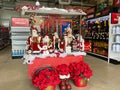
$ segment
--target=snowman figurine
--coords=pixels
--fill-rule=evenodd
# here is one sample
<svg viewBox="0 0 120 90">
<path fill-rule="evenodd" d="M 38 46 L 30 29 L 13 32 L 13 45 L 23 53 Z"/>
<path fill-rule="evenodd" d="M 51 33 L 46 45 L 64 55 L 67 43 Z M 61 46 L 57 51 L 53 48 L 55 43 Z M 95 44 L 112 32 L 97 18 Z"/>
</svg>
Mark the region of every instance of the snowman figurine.
<svg viewBox="0 0 120 90">
<path fill-rule="evenodd" d="M 42 53 L 42 54 L 46 56 L 49 55 L 49 52 L 47 44 L 43 44 L 42 49 L 41 47 Z"/>
</svg>

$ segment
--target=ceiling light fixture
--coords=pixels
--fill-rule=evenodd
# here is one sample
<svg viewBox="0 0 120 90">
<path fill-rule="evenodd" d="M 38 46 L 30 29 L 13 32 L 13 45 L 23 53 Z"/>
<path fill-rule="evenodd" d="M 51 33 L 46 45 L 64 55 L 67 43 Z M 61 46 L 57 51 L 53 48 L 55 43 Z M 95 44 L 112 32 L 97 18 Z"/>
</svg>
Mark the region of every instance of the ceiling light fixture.
<svg viewBox="0 0 120 90">
<path fill-rule="evenodd" d="M 35 3 L 36 6 L 40 6 L 40 2 L 37 0 Z"/>
</svg>

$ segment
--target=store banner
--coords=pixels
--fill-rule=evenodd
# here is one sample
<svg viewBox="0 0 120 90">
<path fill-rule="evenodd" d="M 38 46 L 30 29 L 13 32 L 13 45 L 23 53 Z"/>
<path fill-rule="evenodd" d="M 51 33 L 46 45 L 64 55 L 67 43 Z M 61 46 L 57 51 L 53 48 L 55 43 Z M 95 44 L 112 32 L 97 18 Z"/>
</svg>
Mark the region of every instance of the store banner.
<svg viewBox="0 0 120 90">
<path fill-rule="evenodd" d="M 12 18 L 11 22 L 12 20 L 12 26 L 27 26 L 25 27 L 29 26 L 29 19 L 27 18 Z"/>
<path fill-rule="evenodd" d="M 120 7 L 120 0 L 114 0 L 114 6 L 116 7 Z"/>
<path fill-rule="evenodd" d="M 117 24 L 118 22 L 119 17 L 120 19 L 120 13 L 111 13 L 111 23 L 113 24 Z"/>
</svg>

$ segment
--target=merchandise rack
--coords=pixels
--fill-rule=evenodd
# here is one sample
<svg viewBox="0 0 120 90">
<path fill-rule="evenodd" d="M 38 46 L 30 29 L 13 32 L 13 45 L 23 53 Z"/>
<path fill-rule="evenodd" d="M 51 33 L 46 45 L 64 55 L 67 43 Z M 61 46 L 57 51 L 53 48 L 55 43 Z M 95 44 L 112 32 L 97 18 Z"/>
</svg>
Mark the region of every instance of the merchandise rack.
<svg viewBox="0 0 120 90">
<path fill-rule="evenodd" d="M 98 27 L 94 25 L 97 25 L 95 24 L 91 24 L 94 23 L 97 21 L 101 21 L 99 22 L 109 20 L 109 15 L 107 15 L 105 16 L 96 18 L 88 20 L 87 19 L 87 24 L 89 21 L 90 25 L 88 26 L 87 27 L 88 31 L 89 30 L 88 34 L 87 32 L 84 38 L 85 40 L 91 42 L 91 51 L 86 53 L 89 53 L 91 55 L 95 55 L 100 57 L 107 58 L 108 56 L 108 43 L 109 31 L 109 27 L 108 28 L 104 27 L 99 29 L 95 29 Z M 91 30 L 88 28 L 93 28 Z M 109 26 L 109 24 L 107 25 Z"/>
<path fill-rule="evenodd" d="M 4 48 L 10 44 L 10 37 L 9 28 L 7 27 L 1 26 L 0 29 L 0 50 Z M 4 27 L 4 31 L 3 28 L 2 27 Z"/>
<path fill-rule="evenodd" d="M 111 17 L 112 13 L 111 12 L 110 16 L 110 20 L 111 18 L 110 23 L 109 36 L 109 49 L 108 62 L 109 64 L 111 61 L 111 59 L 120 63 L 120 25 L 119 20 L 117 24 L 112 24 L 111 19 L 112 21 L 112 15 Z"/>
<path fill-rule="evenodd" d="M 30 29 L 29 25 L 24 26 L 23 24 L 23 26 L 18 24 L 18 26 L 16 22 L 21 22 L 19 20 L 23 19 L 28 20 L 29 23 L 29 21 L 28 18 L 11 18 L 17 20 L 12 22 L 11 30 L 11 34 L 12 48 L 12 58 L 14 59 L 15 58 L 19 58 L 23 57 L 23 56 L 26 52 L 26 43 L 28 36 L 29 38 L 30 33 Z"/>
<path fill-rule="evenodd" d="M 102 32 L 98 32 L 97 29 L 95 32 L 97 33 L 93 34 L 91 33 L 93 32 L 88 33 L 88 35 L 84 37 L 85 40 L 91 42 L 92 44 L 91 43 L 92 50 L 90 52 L 86 52 L 89 54 L 93 56 L 101 58 L 109 63 L 118 64 L 120 64 L 120 55 L 119 57 L 120 53 L 120 28 L 116 29 L 113 28 L 116 27 L 120 27 L 120 24 L 119 23 L 113 24 L 112 23 L 113 20 L 117 19 L 119 18 L 116 18 L 119 16 L 120 16 L 118 13 L 115 13 L 116 15 L 117 17 L 111 18 L 113 17 L 111 16 L 112 14 L 111 12 L 109 15 L 93 19 L 88 20 L 88 21 L 95 22 L 96 20 L 100 20 L 99 21 L 103 19 L 106 20 L 104 19 L 109 19 L 108 24 L 109 27 L 105 30 L 108 30 L 103 33 L 106 33 L 106 38 L 101 38 L 99 37 L 101 33 Z M 103 50 L 107 51 L 107 56 L 105 53 L 105 55 L 98 53 L 94 51 L 94 48 L 97 48 L 97 50 Z M 104 41 L 106 44 L 107 45 L 104 45 Z M 118 41 L 116 39 L 117 37 Z M 91 30 L 93 31 L 95 30 Z M 99 43 L 96 43 L 97 42 Z"/>
</svg>

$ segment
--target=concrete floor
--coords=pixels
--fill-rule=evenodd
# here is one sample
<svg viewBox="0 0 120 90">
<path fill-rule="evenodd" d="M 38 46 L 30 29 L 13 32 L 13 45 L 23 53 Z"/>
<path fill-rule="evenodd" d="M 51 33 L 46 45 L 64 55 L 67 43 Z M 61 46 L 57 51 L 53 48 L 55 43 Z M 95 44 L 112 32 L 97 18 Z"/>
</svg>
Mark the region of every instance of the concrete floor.
<svg viewBox="0 0 120 90">
<path fill-rule="evenodd" d="M 11 48 L 9 45 L 8 47 L 0 51 L 0 90 L 38 90 L 38 88 L 35 88 L 32 84 L 30 79 L 28 79 L 27 69 L 27 65 L 21 64 L 24 62 L 20 59 L 11 59 Z M 76 87 L 75 86 L 71 81 L 72 86 L 72 90 L 120 90 L 120 66 L 118 65 L 108 64 L 107 62 L 94 57 L 87 55 L 85 58 L 85 62 L 89 64 L 93 71 L 93 75 L 88 83 L 88 86 L 84 88 L 80 88 Z M 59 88 L 55 89 L 58 90 L 59 90 Z"/>
</svg>

